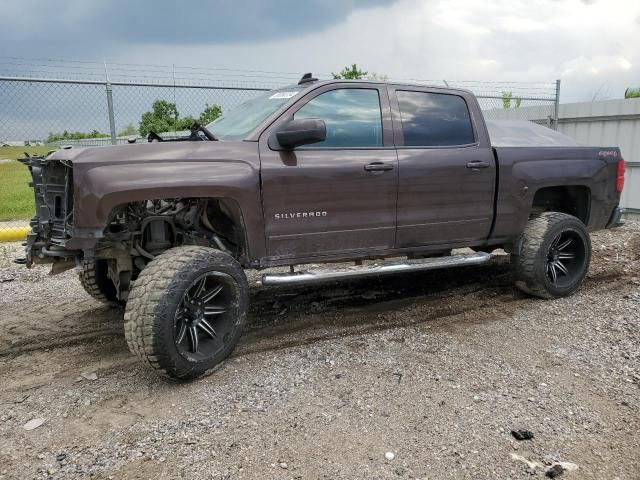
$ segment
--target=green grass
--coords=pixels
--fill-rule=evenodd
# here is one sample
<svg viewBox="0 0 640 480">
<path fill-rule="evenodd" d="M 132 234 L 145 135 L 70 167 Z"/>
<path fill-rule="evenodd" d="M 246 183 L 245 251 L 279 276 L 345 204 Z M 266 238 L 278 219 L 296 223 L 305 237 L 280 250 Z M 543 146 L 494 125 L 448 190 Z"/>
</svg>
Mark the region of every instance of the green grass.
<svg viewBox="0 0 640 480">
<path fill-rule="evenodd" d="M 31 178 L 28 169 L 26 166 L 16 161 L 16 159 L 25 157 L 24 152 L 28 152 L 30 155 L 37 154 L 45 154 L 50 150 L 47 146 L 21 147 L 4 147 L 0 146 L 0 221 L 15 220 L 28 220 L 33 216 L 35 211 L 34 202 L 34 195 L 32 189 L 27 185 Z"/>
</svg>

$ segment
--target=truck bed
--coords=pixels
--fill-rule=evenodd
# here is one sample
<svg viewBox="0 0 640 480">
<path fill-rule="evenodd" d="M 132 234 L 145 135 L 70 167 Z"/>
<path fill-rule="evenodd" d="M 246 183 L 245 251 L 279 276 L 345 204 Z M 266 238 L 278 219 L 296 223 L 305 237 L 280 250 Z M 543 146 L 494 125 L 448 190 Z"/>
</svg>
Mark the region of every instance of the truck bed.
<svg viewBox="0 0 640 480">
<path fill-rule="evenodd" d="M 574 195 L 582 189 L 587 192 L 585 200 L 588 204 L 584 220 L 591 231 L 604 228 L 609 224 L 619 201 L 620 194 L 616 190 L 617 163 L 622 159 L 618 147 L 603 147 L 583 146 L 571 138 L 548 128 L 528 121 L 490 121 L 486 122 L 498 169 L 497 191 L 493 240 L 502 241 L 524 226 L 527 220 L 527 214 L 534 200 L 533 195 L 541 190 L 557 187 L 568 188 L 571 203 L 575 203 Z"/>
<path fill-rule="evenodd" d="M 486 124 L 491 142 L 492 146 L 497 147 L 578 147 L 582 146 L 572 138 L 548 128 L 529 121 L 511 120 L 486 120 Z"/>
</svg>

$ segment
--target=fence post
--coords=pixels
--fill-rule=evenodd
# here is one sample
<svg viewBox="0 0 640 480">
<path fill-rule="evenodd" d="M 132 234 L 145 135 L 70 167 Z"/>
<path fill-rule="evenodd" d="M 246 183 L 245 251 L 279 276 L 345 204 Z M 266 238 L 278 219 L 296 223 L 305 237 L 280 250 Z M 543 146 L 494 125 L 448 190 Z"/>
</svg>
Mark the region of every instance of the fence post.
<svg viewBox="0 0 640 480">
<path fill-rule="evenodd" d="M 108 80 L 106 83 L 106 89 L 108 112 L 110 128 L 111 140 L 112 146 L 117 144 L 115 124 L 115 119 L 114 115 L 112 87 L 111 83 Z"/>
<path fill-rule="evenodd" d="M 553 129 L 558 130 L 559 105 L 560 91 L 560 79 L 556 79 L 556 88 L 554 106 Z"/>
</svg>

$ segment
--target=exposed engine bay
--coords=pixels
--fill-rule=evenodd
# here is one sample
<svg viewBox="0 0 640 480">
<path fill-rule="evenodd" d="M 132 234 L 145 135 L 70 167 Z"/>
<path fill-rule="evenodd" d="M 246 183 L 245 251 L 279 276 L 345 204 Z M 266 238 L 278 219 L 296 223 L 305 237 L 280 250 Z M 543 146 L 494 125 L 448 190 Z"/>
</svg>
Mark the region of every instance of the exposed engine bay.
<svg viewBox="0 0 640 480">
<path fill-rule="evenodd" d="M 231 253 L 234 248 L 233 241 L 224 237 L 224 226 L 217 220 L 225 215 L 220 204 L 216 199 L 189 199 L 177 198 L 175 199 L 152 200 L 127 204 L 116 212 L 112 221 L 106 231 L 104 241 L 111 243 L 119 241 L 131 241 L 132 246 L 141 258 L 151 259 L 159 253 L 175 245 L 188 244 L 211 246 Z M 218 223 L 215 228 L 212 222 Z"/>
<path fill-rule="evenodd" d="M 85 260 L 106 260 L 108 264 L 108 276 L 113 282 L 121 300 L 126 300 L 130 284 L 152 259 L 164 251 L 179 245 L 197 245 L 215 248 L 236 256 L 240 254 L 240 246 L 236 239 L 237 233 L 224 203 L 216 199 L 188 198 L 175 198 L 173 199 L 151 200 L 127 204 L 116 210 L 103 238 L 99 242 L 94 251 L 94 258 Z"/>
<path fill-rule="evenodd" d="M 197 245 L 215 248 L 226 252 L 237 258 L 242 254 L 240 237 L 231 219 L 233 214 L 224 202 L 217 199 L 199 198 L 172 198 L 129 203 L 116 209 L 102 237 L 93 249 L 82 251 L 70 250 L 43 235 L 37 235 L 28 245 L 29 266 L 36 263 L 52 263 L 52 274 L 57 274 L 74 267 L 80 267 L 83 262 L 107 262 L 108 276 L 114 284 L 120 300 L 126 300 L 130 284 L 152 259 L 164 251 L 179 245 Z M 42 221 L 36 217 L 31 225 L 39 225 Z"/>
</svg>

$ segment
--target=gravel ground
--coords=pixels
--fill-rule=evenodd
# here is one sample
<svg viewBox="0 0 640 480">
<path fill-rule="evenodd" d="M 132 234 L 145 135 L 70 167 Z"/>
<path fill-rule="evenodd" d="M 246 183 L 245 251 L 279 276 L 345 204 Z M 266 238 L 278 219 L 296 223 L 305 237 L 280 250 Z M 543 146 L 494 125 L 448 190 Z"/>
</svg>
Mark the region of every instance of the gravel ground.
<svg viewBox="0 0 640 480">
<path fill-rule="evenodd" d="M 567 468 L 561 479 L 639 479 L 640 467 L 640 223 L 630 223 L 621 229 L 593 234 L 594 256 L 588 280 L 574 297 L 546 302 L 525 296 L 512 288 L 507 257 L 498 255 L 488 266 L 338 283 L 322 287 L 268 290 L 253 285 L 249 326 L 233 356 L 209 376 L 187 384 L 164 381 L 140 366 L 129 353 L 122 333 L 122 310 L 97 304 L 84 293 L 73 271 L 49 278 L 44 267 L 28 270 L 10 263 L 20 253 L 18 244 L 0 244 L 0 380 L 0 478 L 283 478 L 351 478 L 492 479 L 545 478 L 544 469 L 559 461 Z M 529 430 L 534 438 L 516 441 L 511 430 Z M 30 431 L 23 428 L 33 419 L 44 423 Z"/>
</svg>

